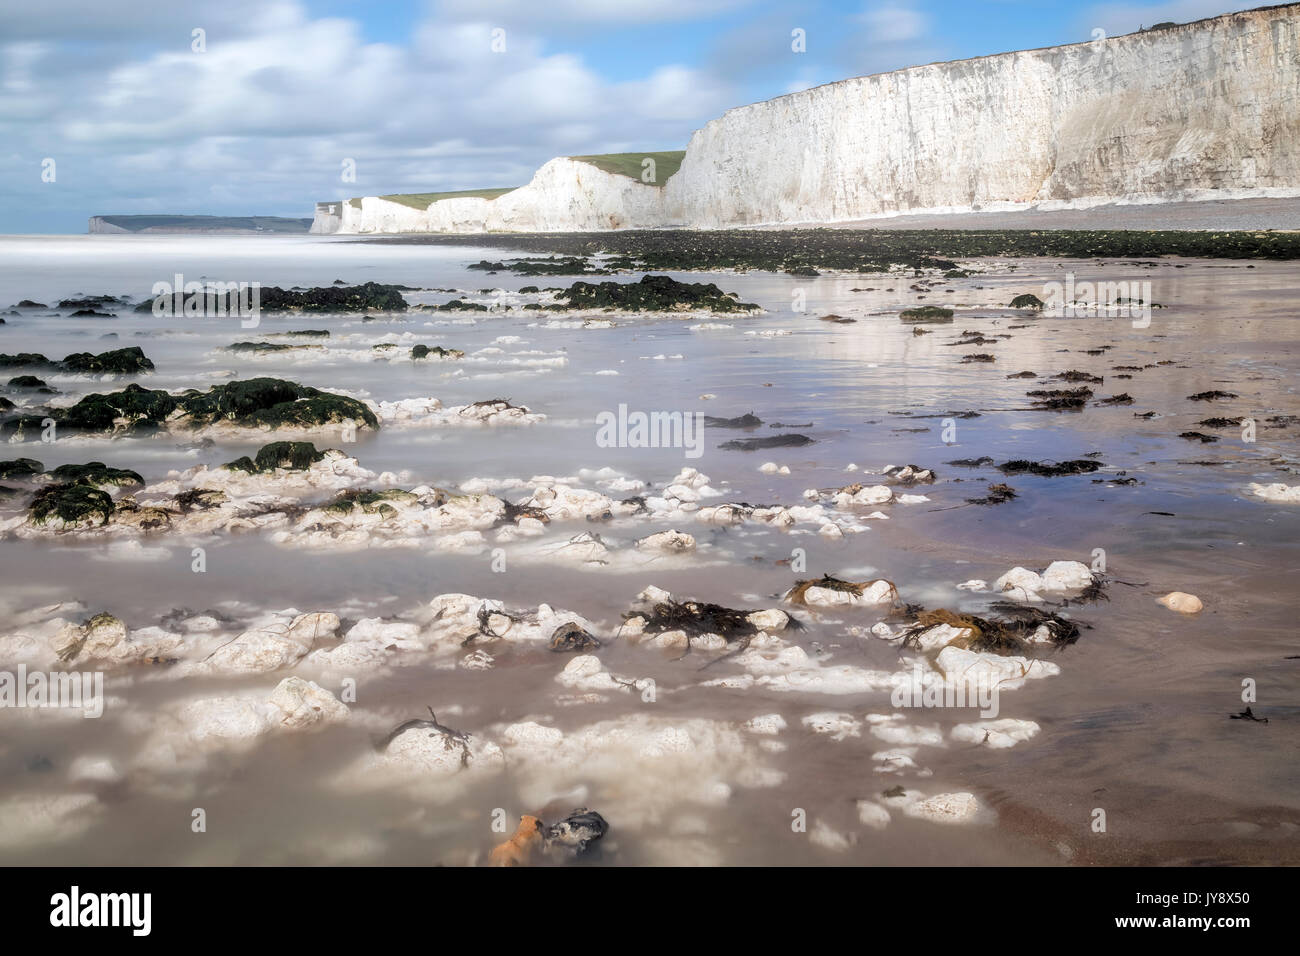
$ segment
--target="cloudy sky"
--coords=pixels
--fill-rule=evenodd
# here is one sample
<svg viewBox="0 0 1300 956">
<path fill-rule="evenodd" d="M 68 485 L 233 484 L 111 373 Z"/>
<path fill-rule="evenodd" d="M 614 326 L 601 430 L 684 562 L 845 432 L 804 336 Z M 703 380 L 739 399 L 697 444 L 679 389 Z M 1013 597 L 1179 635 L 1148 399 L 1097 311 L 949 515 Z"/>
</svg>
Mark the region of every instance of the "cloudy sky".
<svg viewBox="0 0 1300 956">
<path fill-rule="evenodd" d="M 368 194 L 519 185 L 554 155 L 683 148 L 693 130 L 728 108 L 833 80 L 917 64 L 1091 39 L 1095 27 L 1113 35 L 1164 20 L 1189 20 L 1258 4 L 1186 0 L 1150 4 L 943 0 L 395 0 L 4 0 L 0 5 L 0 233 L 84 232 L 90 215 L 144 213 L 311 216 L 313 201 Z M 792 51 L 794 29 L 805 31 L 806 51 Z M 355 164 L 355 184 L 342 181 L 346 160 Z"/>
</svg>

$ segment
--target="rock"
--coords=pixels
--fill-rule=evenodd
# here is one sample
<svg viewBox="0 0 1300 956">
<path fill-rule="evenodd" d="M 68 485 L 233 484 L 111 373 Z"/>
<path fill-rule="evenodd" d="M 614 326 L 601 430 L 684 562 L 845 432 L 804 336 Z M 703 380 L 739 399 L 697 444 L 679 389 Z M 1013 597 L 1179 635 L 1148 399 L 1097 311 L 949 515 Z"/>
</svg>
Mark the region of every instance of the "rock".
<svg viewBox="0 0 1300 956">
<path fill-rule="evenodd" d="M 1021 600 L 1041 600 L 1037 593 L 1044 589 L 1044 583 L 1042 577 L 1037 573 L 1022 567 L 1017 566 L 1001 576 L 994 582 L 993 591 L 1000 593 L 1011 592 L 1012 597 Z"/>
<path fill-rule="evenodd" d="M 1195 596 L 1184 592 L 1175 591 L 1169 593 L 1158 599 L 1158 603 L 1171 610 L 1186 614 L 1194 614 L 1200 612 L 1204 606 L 1201 600 Z"/>
<path fill-rule="evenodd" d="M 349 715 L 349 709 L 331 693 L 313 682 L 294 676 L 280 681 L 268 700 L 285 714 L 279 723 L 283 729 L 302 730 L 347 720 Z"/>
<path fill-rule="evenodd" d="M 829 736 L 836 741 L 841 741 L 851 737 L 860 737 L 862 722 L 847 713 L 824 712 L 805 716 L 801 723 L 815 733 Z"/>
<path fill-rule="evenodd" d="M 670 554 L 676 554 L 692 552 L 696 550 L 696 539 L 691 535 L 674 530 L 670 530 L 650 535 L 638 540 L 635 545 L 638 550 Z"/>
<path fill-rule="evenodd" d="M 1291 486 L 1281 483 L 1262 484 L 1252 483 L 1249 487 L 1253 494 L 1266 500 L 1279 503 L 1300 503 L 1300 485 Z"/>
<path fill-rule="evenodd" d="M 550 650 L 558 652 L 582 651 L 601 647 L 600 641 L 576 623 L 568 622 L 557 627 L 551 637 L 548 644 Z"/>
<path fill-rule="evenodd" d="M 1041 576 L 1044 591 L 1061 592 L 1084 589 L 1093 583 L 1093 574 L 1087 566 L 1078 561 L 1055 561 L 1050 564 Z"/>
<path fill-rule="evenodd" d="M 546 848 L 548 852 L 568 858 L 578 857 L 588 852 L 592 845 L 601 839 L 609 831 L 609 824 L 599 813 L 583 807 L 574 810 L 562 820 L 546 828 L 545 833 Z"/>
<path fill-rule="evenodd" d="M 1036 736 L 1041 729 L 1036 722 L 1007 718 L 955 725 L 949 735 L 954 740 L 981 745 L 992 749 L 1005 749 Z"/>
<path fill-rule="evenodd" d="M 889 823 L 891 818 L 887 809 L 879 804 L 868 800 L 858 800 L 857 805 L 859 820 L 863 825 L 876 829 L 884 829 Z"/>
<path fill-rule="evenodd" d="M 904 813 L 908 816 L 946 824 L 962 824 L 974 822 L 980 817 L 982 808 L 975 796 L 968 792 L 957 792 L 937 795 L 908 804 L 904 807 Z"/>
<path fill-rule="evenodd" d="M 514 834 L 507 840 L 495 847 L 489 855 L 489 865 L 494 866 L 524 866 L 534 862 L 544 847 L 545 831 L 543 822 L 535 816 L 525 815 L 520 817 L 520 822 Z"/>
</svg>

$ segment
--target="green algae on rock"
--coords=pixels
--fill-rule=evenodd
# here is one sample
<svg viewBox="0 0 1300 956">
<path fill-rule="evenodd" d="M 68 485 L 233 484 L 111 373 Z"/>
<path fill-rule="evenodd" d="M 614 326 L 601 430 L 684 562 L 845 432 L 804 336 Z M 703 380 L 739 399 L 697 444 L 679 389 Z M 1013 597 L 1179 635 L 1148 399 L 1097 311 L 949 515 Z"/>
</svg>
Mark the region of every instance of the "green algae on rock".
<svg viewBox="0 0 1300 956">
<path fill-rule="evenodd" d="M 278 441 L 263 445 L 251 459 L 247 456 L 243 456 L 222 466 L 230 470 L 236 470 L 254 474 L 270 472 L 280 468 L 292 470 L 305 470 L 315 463 L 324 459 L 326 453 L 317 451 L 313 443 L 302 441 Z"/>
<path fill-rule="evenodd" d="M 465 353 L 461 350 L 455 349 L 447 349 L 440 346 L 429 346 L 417 343 L 410 351 L 410 357 L 414 360 L 424 359 L 432 355 L 438 358 L 456 359 L 463 358 Z"/>
<path fill-rule="evenodd" d="M 347 423 L 378 430 L 380 424 L 371 409 L 361 401 L 275 378 L 258 378 L 215 385 L 206 392 L 191 389 L 179 394 L 146 389 L 134 383 L 119 392 L 89 394 L 68 408 L 44 408 L 40 414 L 22 414 L 0 419 L 0 438 L 23 437 L 28 430 L 39 431 L 45 418 L 52 419 L 59 428 L 78 432 L 138 435 L 148 434 L 167 426 L 191 429 L 222 422 L 245 428 L 315 427 Z"/>
<path fill-rule="evenodd" d="M 79 374 L 120 374 L 127 375 L 153 371 L 155 366 L 138 345 L 97 354 L 84 352 L 70 354 L 61 361 L 55 361 L 39 353 L 0 354 L 0 367 L 39 367 Z M 30 375 L 19 378 L 35 378 Z"/>
<path fill-rule="evenodd" d="M 44 472 L 44 467 L 41 462 L 30 458 L 17 458 L 19 459 L 0 461 L 0 480 L 21 479 L 35 476 Z"/>
<path fill-rule="evenodd" d="M 38 492 L 29 506 L 30 518 L 33 524 L 53 527 L 57 530 L 101 526 L 108 522 L 114 511 L 114 501 L 108 493 L 86 484 L 55 484 L 47 487 Z"/>
<path fill-rule="evenodd" d="M 921 306 L 900 311 L 900 319 L 903 323 L 912 324 L 922 323 L 933 324 L 944 324 L 953 322 L 954 311 L 948 308 L 935 306 Z"/>
<path fill-rule="evenodd" d="M 117 487 L 140 486 L 144 484 L 143 478 L 135 471 L 110 467 L 99 461 L 94 461 L 84 464 L 67 464 L 59 466 L 48 473 L 59 484 L 77 484 L 100 488 L 107 486 Z"/>
<path fill-rule="evenodd" d="M 714 283 L 683 283 L 663 275 L 644 275 L 638 283 L 623 283 L 609 281 L 598 283 L 576 282 L 567 289 L 557 293 L 557 298 L 567 301 L 570 309 L 599 309 L 609 311 L 679 311 L 700 310 L 721 313 L 762 311 L 756 304 L 740 302 L 736 293 L 725 293 Z"/>
</svg>

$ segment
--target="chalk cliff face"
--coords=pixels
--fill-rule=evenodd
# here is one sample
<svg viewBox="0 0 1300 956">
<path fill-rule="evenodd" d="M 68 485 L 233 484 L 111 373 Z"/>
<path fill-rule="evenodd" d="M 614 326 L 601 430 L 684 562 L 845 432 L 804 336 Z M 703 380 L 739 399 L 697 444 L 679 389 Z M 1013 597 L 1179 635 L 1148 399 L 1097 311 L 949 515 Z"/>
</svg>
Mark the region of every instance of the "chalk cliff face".
<svg viewBox="0 0 1300 956">
<path fill-rule="evenodd" d="M 681 168 L 665 187 L 670 208 L 680 208 L 691 225 L 700 228 L 758 223 L 840 221 L 907 212 L 1010 208 L 1029 203 L 1052 205 L 1300 194 L 1300 6 L 1238 14 L 1095 42 L 911 68 L 893 73 L 847 80 L 730 111 L 694 134 Z"/>
<path fill-rule="evenodd" d="M 357 210 L 344 202 L 336 231 L 319 213 L 313 231 L 367 232 L 595 230 L 683 225 L 694 228 L 847 221 L 904 213 L 1076 207 L 1105 203 L 1300 195 L 1300 5 L 1288 5 L 1086 43 L 918 67 L 838 82 L 729 111 L 693 134 L 680 170 L 660 189 L 568 159 L 551 160 L 526 186 L 495 199 L 445 199 L 424 212 L 368 196 Z"/>
<path fill-rule="evenodd" d="M 527 185 L 493 199 L 467 197 L 439 200 L 423 210 L 377 197 L 362 197 L 359 209 L 349 201 L 319 205 L 312 231 L 320 233 L 455 232 L 511 231 L 523 232 L 611 230 L 665 222 L 662 189 L 567 158 L 556 158 L 542 166 Z M 339 211 L 337 225 L 322 207 L 331 206 Z"/>
</svg>

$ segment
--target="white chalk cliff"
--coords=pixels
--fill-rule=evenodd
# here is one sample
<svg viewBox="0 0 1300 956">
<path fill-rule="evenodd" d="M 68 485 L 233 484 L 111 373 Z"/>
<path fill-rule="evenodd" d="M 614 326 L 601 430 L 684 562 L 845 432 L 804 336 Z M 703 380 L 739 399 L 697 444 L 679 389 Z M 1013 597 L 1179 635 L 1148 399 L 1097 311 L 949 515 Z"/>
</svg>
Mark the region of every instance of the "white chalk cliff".
<svg viewBox="0 0 1300 956">
<path fill-rule="evenodd" d="M 923 66 L 841 81 L 729 111 L 693 134 L 680 170 L 661 186 L 647 185 L 564 157 L 545 164 L 528 185 L 494 199 L 447 199 L 422 211 L 373 197 L 319 206 L 313 232 L 447 232 L 595 230 L 682 225 L 693 228 L 852 221 L 905 213 L 1079 207 L 1105 203 L 1300 196 L 1300 4 L 1249 11 L 1107 39 Z"/>
</svg>

